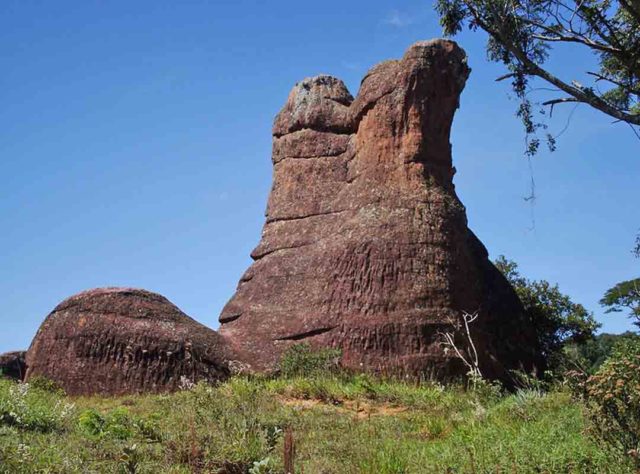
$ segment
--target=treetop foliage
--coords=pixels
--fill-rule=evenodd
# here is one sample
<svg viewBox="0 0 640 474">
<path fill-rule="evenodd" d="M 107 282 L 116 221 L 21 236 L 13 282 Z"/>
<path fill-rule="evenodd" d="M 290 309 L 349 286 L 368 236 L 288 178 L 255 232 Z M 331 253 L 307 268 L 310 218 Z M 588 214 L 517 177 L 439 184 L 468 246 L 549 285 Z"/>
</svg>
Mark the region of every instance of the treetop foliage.
<svg viewBox="0 0 640 474">
<path fill-rule="evenodd" d="M 529 100 L 530 78 L 537 77 L 552 85 L 560 96 L 541 104 L 549 107 L 552 114 L 553 105 L 570 102 L 587 104 L 615 119 L 632 125 L 640 125 L 640 0 L 585 0 L 575 1 L 553 0 L 436 0 L 436 6 L 445 34 L 454 35 L 467 26 L 472 30 L 481 29 L 488 33 L 487 52 L 490 60 L 504 64 L 509 73 L 499 79 L 512 78 L 512 90 L 521 101 L 517 114 L 523 122 L 527 138 L 527 155 L 531 156 L 537 153 L 540 143 L 537 133 L 546 126 L 534 120 L 534 104 Z M 591 79 L 591 85 L 584 85 L 577 81 L 563 79 L 545 66 L 554 46 L 561 43 L 574 45 L 595 55 L 598 63 L 596 70 L 581 71 Z M 551 149 L 555 149 L 555 138 L 547 134 L 547 142 Z"/>
<path fill-rule="evenodd" d="M 562 347 L 569 342 L 582 342 L 590 339 L 600 325 L 594 318 L 593 314 L 581 305 L 572 301 L 569 296 L 562 293 L 557 284 L 553 285 L 544 280 L 534 281 L 521 276 L 516 263 L 501 256 L 494 262 L 496 266 L 513 286 L 524 307 L 527 314 L 531 319 L 537 332 L 539 346 L 550 366 L 556 365 L 561 354 Z"/>
<path fill-rule="evenodd" d="M 621 312 L 625 310 L 629 310 L 629 317 L 635 319 L 634 324 L 640 327 L 640 278 L 630 280 L 621 282 L 608 290 L 600 301 L 600 304 L 608 308 L 605 312 Z"/>
</svg>

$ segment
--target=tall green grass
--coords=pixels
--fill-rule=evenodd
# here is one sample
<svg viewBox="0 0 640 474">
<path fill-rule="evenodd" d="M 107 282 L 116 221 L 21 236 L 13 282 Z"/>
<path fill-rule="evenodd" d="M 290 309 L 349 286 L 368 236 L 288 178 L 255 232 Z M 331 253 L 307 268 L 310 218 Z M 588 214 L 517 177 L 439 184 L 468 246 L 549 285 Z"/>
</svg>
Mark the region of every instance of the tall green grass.
<svg viewBox="0 0 640 474">
<path fill-rule="evenodd" d="M 533 389 L 505 395 L 490 387 L 443 386 L 435 382 L 413 383 L 358 375 L 319 373 L 313 375 L 274 378 L 260 377 L 237 377 L 215 387 L 200 383 L 191 390 L 162 395 L 69 398 L 56 391 L 30 387 L 6 381 L 0 381 L 0 472 L 5 473 L 132 473 L 188 473 L 197 472 L 254 473 L 282 472 L 283 432 L 291 426 L 296 444 L 295 464 L 298 473 L 496 473 L 618 473 L 635 472 L 624 456 L 593 440 L 583 406 L 560 389 L 546 393 Z M 5 414 L 20 406 L 21 422 Z"/>
</svg>

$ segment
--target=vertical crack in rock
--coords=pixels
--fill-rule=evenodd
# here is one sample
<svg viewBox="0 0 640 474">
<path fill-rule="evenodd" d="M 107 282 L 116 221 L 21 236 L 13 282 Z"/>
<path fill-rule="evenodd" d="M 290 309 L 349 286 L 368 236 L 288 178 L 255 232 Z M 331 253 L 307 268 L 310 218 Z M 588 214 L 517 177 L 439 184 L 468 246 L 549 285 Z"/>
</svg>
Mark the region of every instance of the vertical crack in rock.
<svg viewBox="0 0 640 474">
<path fill-rule="evenodd" d="M 462 311 L 481 313 L 472 329 L 485 375 L 506 379 L 508 369 L 531 369 L 538 360 L 534 333 L 512 288 L 488 259 L 486 249 L 467 227 L 466 210 L 455 193 L 449 129 L 469 72 L 464 51 L 451 41 L 435 40 L 413 44 L 400 60 L 386 61 L 372 68 L 363 80 L 357 96 L 353 98 L 342 81 L 327 75 L 304 79 L 294 87 L 273 125 L 274 183 L 268 200 L 266 222 L 261 241 L 252 255 L 257 259 L 243 277 L 235 294 L 222 311 L 220 333 L 232 341 L 255 370 L 273 369 L 285 347 L 298 340 L 342 349 L 342 363 L 348 366 L 387 373 L 448 376 L 466 372 L 462 364 L 440 347 L 439 333 L 458 321 Z"/>
</svg>

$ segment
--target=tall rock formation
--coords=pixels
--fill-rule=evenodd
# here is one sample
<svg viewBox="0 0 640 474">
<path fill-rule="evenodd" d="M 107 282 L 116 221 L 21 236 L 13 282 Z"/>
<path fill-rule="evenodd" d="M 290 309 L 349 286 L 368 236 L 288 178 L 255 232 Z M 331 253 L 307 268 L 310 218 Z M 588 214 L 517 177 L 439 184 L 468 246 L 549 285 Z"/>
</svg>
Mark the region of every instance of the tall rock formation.
<svg viewBox="0 0 640 474">
<path fill-rule="evenodd" d="M 273 126 L 273 181 L 261 241 L 251 255 L 255 261 L 241 278 L 236 292 L 220 314 L 220 333 L 230 341 L 239 355 L 256 370 L 272 369 L 285 348 L 296 342 L 341 348 L 345 366 L 398 374 L 447 376 L 467 371 L 452 352 L 443 351 L 441 333 L 460 327 L 462 312 L 480 313 L 471 330 L 485 375 L 506 379 L 508 369 L 532 369 L 537 360 L 534 332 L 513 289 L 491 263 L 485 248 L 468 228 L 465 209 L 455 193 L 449 136 L 453 117 L 469 72 L 464 51 L 451 41 L 435 40 L 413 44 L 401 60 L 386 61 L 368 71 L 354 100 L 342 81 L 330 76 L 313 76 L 295 85 Z M 458 329 L 462 349 L 465 341 Z"/>
<path fill-rule="evenodd" d="M 57 382 L 70 394 L 113 394 L 175 390 L 183 378 L 193 383 L 200 380 L 213 381 L 229 376 L 228 361 L 233 359 L 221 337 L 214 331 L 198 323 L 186 315 L 163 296 L 143 290 L 126 288 L 103 288 L 82 292 L 63 301 L 47 317 L 38 331 L 27 353 L 27 380 L 35 375 L 44 376 Z"/>
</svg>

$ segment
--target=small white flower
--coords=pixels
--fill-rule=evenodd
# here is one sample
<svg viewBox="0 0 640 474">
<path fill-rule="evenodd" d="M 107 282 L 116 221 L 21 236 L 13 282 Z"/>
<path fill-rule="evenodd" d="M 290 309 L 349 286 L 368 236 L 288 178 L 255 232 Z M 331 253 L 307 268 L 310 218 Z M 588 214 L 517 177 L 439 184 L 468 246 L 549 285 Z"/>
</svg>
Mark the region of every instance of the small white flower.
<svg viewBox="0 0 640 474">
<path fill-rule="evenodd" d="M 23 463 L 29 460 L 30 456 L 30 448 L 28 445 L 24 444 L 20 443 L 22 444 L 18 444 L 16 453 L 17 455 L 17 459 L 19 463 Z"/>
<path fill-rule="evenodd" d="M 195 387 L 195 383 L 184 375 L 182 375 L 179 382 L 178 386 L 180 390 L 191 390 Z"/>
</svg>

